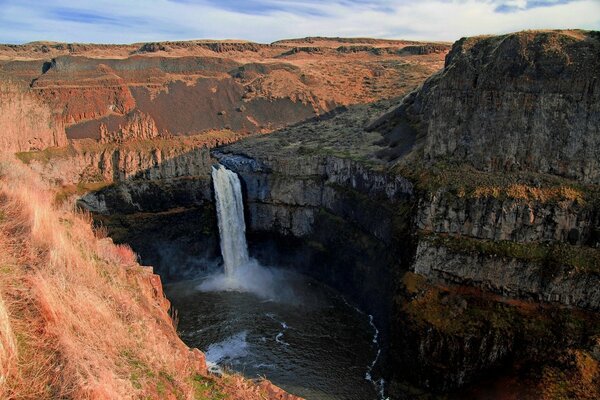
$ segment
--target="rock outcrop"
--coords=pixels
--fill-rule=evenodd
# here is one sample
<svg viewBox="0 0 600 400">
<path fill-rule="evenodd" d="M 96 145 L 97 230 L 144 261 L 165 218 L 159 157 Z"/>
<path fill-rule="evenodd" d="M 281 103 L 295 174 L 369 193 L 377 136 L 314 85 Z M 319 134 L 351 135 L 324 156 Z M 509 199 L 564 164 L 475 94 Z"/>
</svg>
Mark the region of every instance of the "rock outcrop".
<svg viewBox="0 0 600 400">
<path fill-rule="evenodd" d="M 100 128 L 100 142 L 103 143 L 111 143 L 109 142 L 121 143 L 125 141 L 138 139 L 145 140 L 159 137 L 159 132 L 155 122 L 150 116 L 140 111 L 135 111 L 127 116 L 127 119 L 124 125 L 119 125 L 116 131 L 110 131 L 104 123 L 101 123 Z"/>
<path fill-rule="evenodd" d="M 549 31 L 545 32 L 522 32 L 500 36 L 464 38 L 456 42 L 447 56 L 444 69 L 429 80 L 405 102 L 406 114 L 419 123 L 424 139 L 424 159 L 429 162 L 444 160 L 469 163 L 479 169 L 490 171 L 526 170 L 560 175 L 590 183 L 600 183 L 600 38 L 596 32 L 570 31 Z"/>
<path fill-rule="evenodd" d="M 130 115 L 146 115 L 153 120 L 159 132 L 174 135 L 196 135 L 207 131 L 228 129 L 241 133 L 269 132 L 287 125 L 323 115 L 341 106 L 400 96 L 423 81 L 427 76 L 441 67 L 444 55 L 450 47 L 446 44 L 435 44 L 437 51 L 413 55 L 401 51 L 409 42 L 386 42 L 388 52 L 340 53 L 326 46 L 321 52 L 296 54 L 292 57 L 285 56 L 293 46 L 283 44 L 261 44 L 239 41 L 193 41 L 118 45 L 35 43 L 18 46 L 0 45 L 0 73 L 29 87 L 29 93 L 46 103 L 66 129 L 68 138 L 121 139 L 123 135 L 106 134 L 126 125 Z M 410 45 L 432 46 L 427 43 L 411 42 Z"/>
<path fill-rule="evenodd" d="M 426 194 L 419 202 L 419 211 L 416 218 L 416 228 L 427 231 L 465 236 L 482 239 L 523 242 L 559 241 L 575 245 L 588 245 L 596 248 L 600 242 L 598 227 L 600 223 L 599 210 L 581 198 L 581 192 L 573 191 L 573 196 L 560 196 L 546 201 L 523 198 L 502 198 L 493 194 L 474 196 L 458 196 L 445 189 Z"/>
<path fill-rule="evenodd" d="M 419 241 L 412 270 L 416 273 L 430 278 L 434 281 L 474 286 L 509 297 L 535 300 L 535 301 L 560 303 L 565 305 L 600 311 L 600 273 L 578 270 L 560 263 L 556 256 L 548 261 L 557 263 L 550 266 L 548 262 L 526 260 L 508 257 L 497 254 L 484 254 L 473 252 L 460 252 L 425 238 Z"/>
<path fill-rule="evenodd" d="M 52 108 L 42 102 L 20 85 L 5 81 L 0 81 L 0 145 L 2 151 L 15 152 L 41 150 L 47 147 L 58 146 L 63 146 L 67 145 L 67 139 L 62 121 L 54 115 Z"/>
</svg>

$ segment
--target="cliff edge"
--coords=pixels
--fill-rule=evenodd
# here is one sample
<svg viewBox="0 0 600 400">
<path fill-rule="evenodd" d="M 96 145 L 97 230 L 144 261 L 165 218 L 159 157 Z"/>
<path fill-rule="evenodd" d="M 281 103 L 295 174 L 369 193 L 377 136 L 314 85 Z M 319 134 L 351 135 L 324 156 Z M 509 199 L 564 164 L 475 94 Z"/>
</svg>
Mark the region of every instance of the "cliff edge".
<svg viewBox="0 0 600 400">
<path fill-rule="evenodd" d="M 477 169 L 487 171 L 531 171 L 553 174 L 579 180 L 586 183 L 600 183 L 600 33 L 580 31 L 526 31 L 501 36 L 464 38 L 456 42 L 446 57 L 444 69 L 427 80 L 420 89 L 412 93 L 395 112 L 395 118 L 406 118 L 416 127 L 422 139 L 422 154 L 426 162 L 447 161 L 470 164 Z"/>
</svg>

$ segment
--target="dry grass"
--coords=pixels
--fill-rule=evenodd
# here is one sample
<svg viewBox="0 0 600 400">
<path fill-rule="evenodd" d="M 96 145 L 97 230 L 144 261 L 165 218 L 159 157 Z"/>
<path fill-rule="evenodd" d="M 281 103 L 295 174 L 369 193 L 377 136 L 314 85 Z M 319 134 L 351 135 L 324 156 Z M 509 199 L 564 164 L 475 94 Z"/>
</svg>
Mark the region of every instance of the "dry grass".
<svg viewBox="0 0 600 400">
<path fill-rule="evenodd" d="M 513 184 L 505 188 L 497 186 L 481 186 L 474 189 L 473 197 L 492 197 L 496 198 L 505 197 L 518 200 L 537 201 L 544 203 L 562 201 L 577 202 L 581 204 L 585 203 L 585 195 L 582 190 L 564 185 L 553 187 L 542 188 L 534 187 L 523 184 Z"/>
<path fill-rule="evenodd" d="M 546 367 L 543 371 L 540 384 L 538 385 L 540 390 L 540 399 L 546 400 L 561 399 L 570 399 L 591 400 L 600 398 L 600 363 L 590 352 L 582 350 L 570 350 L 561 359 L 560 367 L 552 366 Z"/>
<path fill-rule="evenodd" d="M 534 201 L 542 204 L 566 202 L 582 206 L 592 206 L 600 200 L 600 185 L 584 185 L 576 181 L 553 175 L 528 172 L 487 172 L 478 170 L 471 166 L 463 164 L 439 162 L 430 166 L 419 163 L 412 165 L 399 164 L 392 170 L 397 174 L 404 176 L 414 181 L 417 189 L 433 193 L 440 191 L 456 195 L 461 198 L 493 198 L 504 200 Z"/>
<path fill-rule="evenodd" d="M 51 146 L 66 146 L 67 140 L 62 123 L 56 119 L 51 108 L 31 94 L 23 84 L 12 82 L 7 76 L 0 76 L 0 123 L 0 150 L 5 151 L 24 151 Z"/>
<path fill-rule="evenodd" d="M 9 317 L 5 325 L 13 332 L 15 345 L 11 351 L 16 358 L 10 379 L 4 383 L 4 398 L 108 398 L 134 398 L 155 393 L 159 371 L 178 377 L 195 373 L 188 350 L 179 340 L 166 312 L 166 303 L 160 291 L 152 285 L 154 276 L 136 263 L 136 256 L 127 246 L 114 246 L 110 240 L 97 237 L 91 229 L 89 217 L 53 207 L 53 195 L 32 173 L 13 162 L 5 161 L 2 167 L 3 176 L 0 188 L 0 208 L 4 217 L 0 224 L 1 264 L 2 295 Z M 192 387 L 182 379 L 170 382 L 166 391 L 183 395 L 192 393 Z M 132 359 L 144 367 L 148 374 L 136 380 L 131 378 Z"/>
<path fill-rule="evenodd" d="M 160 280 L 151 270 L 138 264 L 136 254 L 127 246 L 113 244 L 103 231 L 93 232 L 89 215 L 74 212 L 65 206 L 59 206 L 53 201 L 55 194 L 32 171 L 12 157 L 0 156 L 0 399 L 174 399 L 227 398 L 252 399 L 285 398 L 271 396 L 270 392 L 261 386 L 235 376 L 221 378 L 207 377 L 201 353 L 189 349 L 178 337 L 168 312 L 170 304 L 164 297 Z M 206 380 L 211 382 L 210 397 L 203 396 L 197 382 Z"/>
<path fill-rule="evenodd" d="M 15 369 L 16 347 L 16 340 L 13 333 L 7 310 L 2 297 L 0 297 L 0 398 L 6 397 L 7 393 L 6 389 L 7 383 L 12 378 Z"/>
</svg>

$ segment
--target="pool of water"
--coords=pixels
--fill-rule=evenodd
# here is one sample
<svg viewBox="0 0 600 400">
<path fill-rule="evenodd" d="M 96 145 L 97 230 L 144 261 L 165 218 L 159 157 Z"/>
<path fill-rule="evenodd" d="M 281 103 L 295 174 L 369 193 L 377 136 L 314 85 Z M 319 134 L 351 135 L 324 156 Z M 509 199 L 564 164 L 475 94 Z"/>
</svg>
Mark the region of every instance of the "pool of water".
<svg viewBox="0 0 600 400">
<path fill-rule="evenodd" d="M 321 400 L 367 400 L 380 398 L 381 383 L 378 379 L 378 356 L 379 348 L 377 332 L 371 318 L 351 305 L 335 290 L 307 277 L 287 271 L 270 270 L 276 275 L 271 292 L 267 297 L 254 294 L 231 291 L 203 291 L 198 289 L 209 276 L 165 285 L 166 294 L 178 311 L 180 336 L 187 345 L 201 349 L 206 353 L 207 361 L 216 368 L 229 368 L 250 378 L 265 377 L 289 392 L 310 399 Z"/>
</svg>

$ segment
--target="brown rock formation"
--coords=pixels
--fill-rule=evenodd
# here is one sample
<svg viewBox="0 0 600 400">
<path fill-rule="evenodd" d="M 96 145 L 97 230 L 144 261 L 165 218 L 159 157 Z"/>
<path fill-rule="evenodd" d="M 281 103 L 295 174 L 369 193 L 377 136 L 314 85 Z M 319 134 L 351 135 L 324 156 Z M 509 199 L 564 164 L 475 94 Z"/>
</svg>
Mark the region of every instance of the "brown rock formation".
<svg viewBox="0 0 600 400">
<path fill-rule="evenodd" d="M 52 146 L 63 146 L 67 144 L 67 139 L 62 121 L 53 114 L 51 108 L 20 86 L 6 81 L 0 81 L 0 146 L 3 151 L 13 152 L 37 150 Z"/>
<path fill-rule="evenodd" d="M 109 131 L 107 127 L 104 123 L 101 123 L 100 128 L 100 142 L 104 143 L 111 142 L 115 142 L 120 143 L 128 140 L 139 139 L 152 139 L 159 136 L 159 132 L 153 119 L 148 115 L 138 110 L 137 110 L 127 115 L 127 119 L 124 125 L 120 125 L 116 131 Z"/>
<path fill-rule="evenodd" d="M 316 50 L 309 52 L 295 50 L 308 39 L 270 44 L 261 44 L 239 41 L 208 41 L 170 42 L 124 45 L 95 45 L 48 43 L 34 43 L 18 46 L 0 45 L 0 72 L 31 87 L 30 91 L 47 103 L 64 124 L 69 138 L 100 138 L 102 123 L 106 126 L 103 135 L 127 124 L 125 116 L 134 111 L 144 113 L 154 120 L 157 131 L 177 135 L 188 135 L 226 128 L 238 132 L 266 132 L 329 112 L 340 106 L 401 96 L 442 66 L 443 55 L 449 48 L 447 44 L 364 39 L 354 40 L 321 38 L 310 45 Z M 414 46 L 421 46 L 424 50 L 414 51 Z"/>
</svg>

